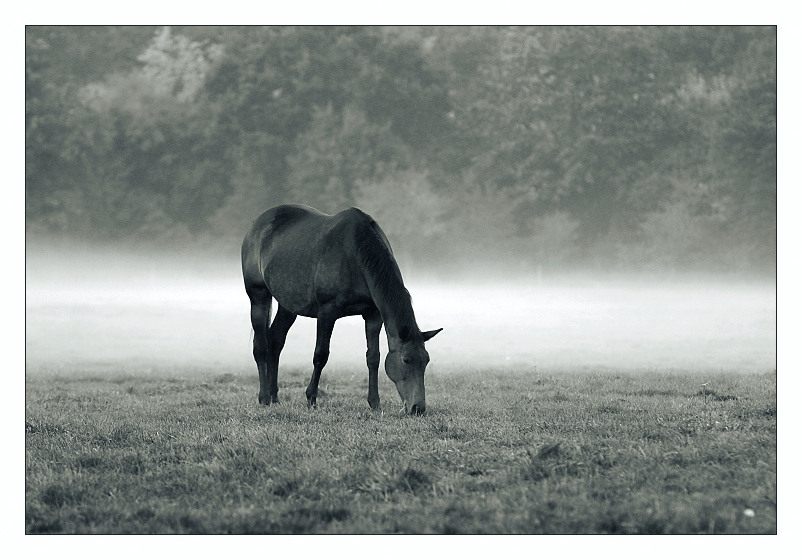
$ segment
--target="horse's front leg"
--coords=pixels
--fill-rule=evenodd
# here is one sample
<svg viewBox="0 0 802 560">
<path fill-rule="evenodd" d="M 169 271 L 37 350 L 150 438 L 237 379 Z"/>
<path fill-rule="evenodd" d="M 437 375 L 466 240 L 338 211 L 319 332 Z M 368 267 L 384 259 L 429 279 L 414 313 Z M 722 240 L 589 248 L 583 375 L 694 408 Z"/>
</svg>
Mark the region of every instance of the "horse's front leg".
<svg viewBox="0 0 802 560">
<path fill-rule="evenodd" d="M 369 405 L 373 409 L 378 409 L 380 403 L 380 399 L 378 389 L 378 370 L 380 362 L 380 357 L 379 338 L 382 325 L 382 318 L 378 310 L 374 310 L 373 312 L 363 315 L 365 322 L 365 328 L 367 347 L 366 359 L 367 363 L 369 377 L 368 398 Z"/>
<path fill-rule="evenodd" d="M 321 373 L 328 360 L 330 349 L 330 340 L 335 322 L 337 317 L 332 313 L 321 308 L 317 318 L 317 329 L 316 344 L 313 359 L 313 372 L 312 377 L 306 391 L 307 403 L 309 408 L 316 407 L 316 401 Z"/>
</svg>

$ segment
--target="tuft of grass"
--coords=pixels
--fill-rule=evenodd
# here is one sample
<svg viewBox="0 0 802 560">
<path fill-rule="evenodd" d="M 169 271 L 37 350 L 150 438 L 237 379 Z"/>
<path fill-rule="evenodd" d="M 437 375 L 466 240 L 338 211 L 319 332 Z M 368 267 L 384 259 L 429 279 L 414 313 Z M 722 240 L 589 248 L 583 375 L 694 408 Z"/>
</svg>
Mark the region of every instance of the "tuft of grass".
<svg viewBox="0 0 802 560">
<path fill-rule="evenodd" d="M 82 500 L 82 492 L 77 488 L 59 483 L 51 483 L 44 487 L 39 494 L 39 498 L 43 504 L 56 508 L 62 508 L 63 506 L 80 504 Z"/>
<path fill-rule="evenodd" d="M 559 443 L 543 445 L 537 452 L 527 449 L 529 460 L 524 466 L 523 478 L 535 482 L 552 477 L 564 478 L 568 477 L 581 476 L 588 471 L 586 464 L 582 460 L 581 453 L 567 449 Z"/>
<path fill-rule="evenodd" d="M 408 466 L 399 476 L 398 485 L 399 489 L 407 490 L 413 494 L 424 491 L 430 487 L 432 482 L 428 475 L 422 471 Z"/>
</svg>

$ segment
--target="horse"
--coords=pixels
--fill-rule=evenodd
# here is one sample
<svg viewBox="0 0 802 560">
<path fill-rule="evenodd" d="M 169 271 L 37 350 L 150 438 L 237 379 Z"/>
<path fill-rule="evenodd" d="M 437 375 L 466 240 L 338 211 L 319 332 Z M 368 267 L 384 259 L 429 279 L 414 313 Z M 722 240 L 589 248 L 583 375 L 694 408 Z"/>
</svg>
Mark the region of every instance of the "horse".
<svg viewBox="0 0 802 560">
<path fill-rule="evenodd" d="M 380 361 L 379 336 L 384 325 L 388 344 L 388 353 L 385 359 L 385 373 L 394 382 L 407 414 L 420 415 L 426 411 L 424 373 L 430 358 L 423 344 L 443 329 L 422 332 L 417 325 L 410 297 L 387 237 L 374 219 L 358 208 L 350 208 L 330 216 L 306 205 L 279 205 L 266 211 L 255 220 L 243 241 L 241 251 L 243 280 L 250 303 L 250 317 L 254 333 L 253 353 L 260 379 L 259 403 L 266 405 L 278 402 L 278 364 L 288 331 L 299 315 L 316 319 L 317 326 L 312 375 L 306 391 L 307 406 L 316 408 L 320 376 L 329 356 L 330 340 L 336 319 L 360 314 L 364 319 L 367 345 L 366 359 L 368 371 L 368 404 L 373 409 L 379 408 L 378 371 Z M 273 322 L 269 325 L 273 298 L 278 305 Z"/>
</svg>

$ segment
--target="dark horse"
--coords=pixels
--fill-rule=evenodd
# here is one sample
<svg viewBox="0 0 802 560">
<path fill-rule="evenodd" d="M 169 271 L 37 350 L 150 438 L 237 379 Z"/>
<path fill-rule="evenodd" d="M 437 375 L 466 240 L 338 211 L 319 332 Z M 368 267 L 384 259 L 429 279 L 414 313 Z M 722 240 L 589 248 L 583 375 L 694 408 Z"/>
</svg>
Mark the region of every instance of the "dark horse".
<svg viewBox="0 0 802 560">
<path fill-rule="evenodd" d="M 425 410 L 424 371 L 430 358 L 423 344 L 441 330 L 421 332 L 416 322 L 409 295 L 385 234 L 371 217 L 357 208 L 351 208 L 331 216 L 308 207 L 297 205 L 283 205 L 268 210 L 255 220 L 242 245 L 242 266 L 245 288 L 251 303 L 251 320 L 254 331 L 253 355 L 258 368 L 260 382 L 259 403 L 266 404 L 278 402 L 278 363 L 287 333 L 298 315 L 317 319 L 317 333 L 312 376 L 306 391 L 308 406 L 315 407 L 321 372 L 328 360 L 330 341 L 335 321 L 343 316 L 362 315 L 365 321 L 369 378 L 368 401 L 373 409 L 379 406 L 378 379 L 380 331 L 384 323 L 388 342 L 385 371 L 396 386 L 407 413 L 422 414 Z M 269 326 L 272 297 L 278 302 L 277 313 Z"/>
</svg>

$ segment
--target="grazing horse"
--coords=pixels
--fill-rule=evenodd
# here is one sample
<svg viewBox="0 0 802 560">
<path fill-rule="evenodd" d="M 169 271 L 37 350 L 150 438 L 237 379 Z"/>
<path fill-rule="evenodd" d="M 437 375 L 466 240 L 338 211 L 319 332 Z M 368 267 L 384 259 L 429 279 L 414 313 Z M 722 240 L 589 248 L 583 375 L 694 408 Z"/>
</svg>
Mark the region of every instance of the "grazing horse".
<svg viewBox="0 0 802 560">
<path fill-rule="evenodd" d="M 242 244 L 242 266 L 245 289 L 251 304 L 251 320 L 254 332 L 253 353 L 258 369 L 260 382 L 259 403 L 267 405 L 278 401 L 278 362 L 287 334 L 298 315 L 317 319 L 317 333 L 313 361 L 313 373 L 306 392 L 308 406 L 315 407 L 321 373 L 328 359 L 331 337 L 335 321 L 343 316 L 360 315 L 364 318 L 367 343 L 367 364 L 369 375 L 368 403 L 374 409 L 379 407 L 378 379 L 380 330 L 384 324 L 388 343 L 385 371 L 397 388 L 407 414 L 422 414 L 425 410 L 424 372 L 429 359 L 424 343 L 443 329 L 421 332 L 416 322 L 409 295 L 385 234 L 371 217 L 357 208 L 350 208 L 331 216 L 308 207 L 297 205 L 281 205 L 266 211 L 254 221 Z M 272 298 L 276 300 L 278 309 L 269 327 Z"/>
</svg>

